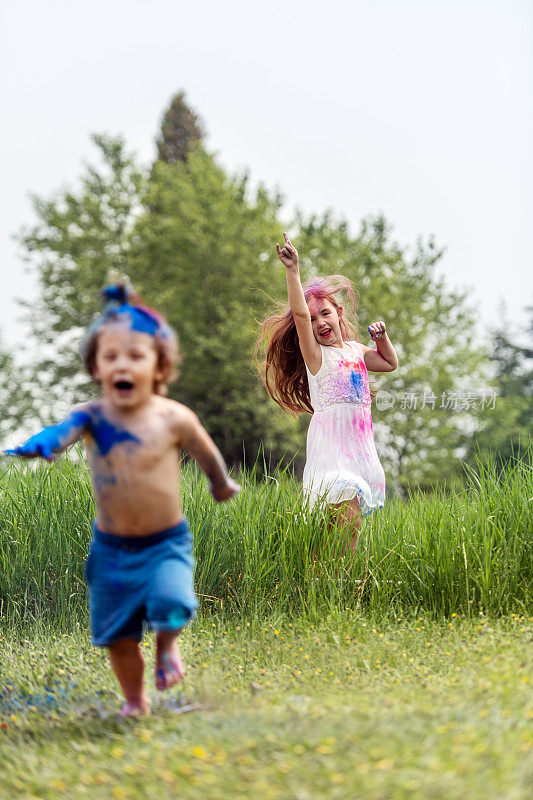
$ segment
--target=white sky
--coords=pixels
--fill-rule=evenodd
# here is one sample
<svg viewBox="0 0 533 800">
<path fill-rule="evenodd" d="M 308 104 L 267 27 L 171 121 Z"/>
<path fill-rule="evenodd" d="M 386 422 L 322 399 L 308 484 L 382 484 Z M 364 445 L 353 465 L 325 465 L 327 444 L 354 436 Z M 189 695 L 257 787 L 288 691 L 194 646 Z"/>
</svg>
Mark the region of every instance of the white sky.
<svg viewBox="0 0 533 800">
<path fill-rule="evenodd" d="M 65 0 L 1 0 L 3 39 L 0 58 L 2 81 L 0 259 L 0 330 L 11 345 L 22 338 L 14 296 L 31 297 L 34 285 L 10 236 L 33 218 L 28 191 L 45 196 L 77 179 L 84 160 L 95 158 L 89 132 L 123 133 L 129 145 L 147 163 L 153 158 L 155 137 L 162 113 L 174 93 L 182 89 L 207 126 L 210 146 L 229 170 L 250 167 L 252 178 L 284 191 L 289 209 L 320 212 L 329 207 L 348 218 L 355 233 L 363 215 L 384 211 L 400 243 L 414 244 L 417 236 L 432 234 L 448 249 L 440 267 L 449 287 L 469 285 L 483 324 L 493 321 L 502 297 L 516 326 L 524 322 L 523 306 L 533 303 L 533 4 L 528 0 L 274 0 L 194 0 L 95 0 L 84 4 Z"/>
</svg>

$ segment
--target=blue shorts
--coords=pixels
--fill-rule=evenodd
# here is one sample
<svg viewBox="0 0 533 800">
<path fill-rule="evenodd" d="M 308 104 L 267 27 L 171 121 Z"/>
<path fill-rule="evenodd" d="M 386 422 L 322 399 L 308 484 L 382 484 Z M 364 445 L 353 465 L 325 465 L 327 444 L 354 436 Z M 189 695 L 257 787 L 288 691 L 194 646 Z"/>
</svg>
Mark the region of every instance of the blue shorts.
<svg viewBox="0 0 533 800">
<path fill-rule="evenodd" d="M 85 572 L 89 589 L 89 605 L 92 633 L 91 643 L 97 646 L 105 646 L 124 638 L 142 639 L 143 621 L 154 631 L 179 630 L 191 620 L 198 605 L 193 586 L 194 559 L 192 555 L 192 538 L 187 522 L 184 518 L 178 525 L 155 534 L 131 537 L 104 533 L 93 524 L 93 536 L 85 566 Z"/>
</svg>

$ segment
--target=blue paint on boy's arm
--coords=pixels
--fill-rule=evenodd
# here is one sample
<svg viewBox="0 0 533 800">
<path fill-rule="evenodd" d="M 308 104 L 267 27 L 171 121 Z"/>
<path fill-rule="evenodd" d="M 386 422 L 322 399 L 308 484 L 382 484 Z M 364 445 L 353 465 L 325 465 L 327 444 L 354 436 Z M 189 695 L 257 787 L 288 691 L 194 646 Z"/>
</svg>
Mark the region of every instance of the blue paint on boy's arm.
<svg viewBox="0 0 533 800">
<path fill-rule="evenodd" d="M 53 460 L 54 454 L 60 451 L 77 440 L 84 431 L 89 431 L 96 444 L 100 455 L 107 455 L 114 445 L 124 442 L 132 442 L 140 444 L 141 440 L 130 432 L 116 426 L 107 420 L 99 409 L 94 408 L 89 411 L 77 411 L 73 412 L 57 425 L 45 428 L 22 445 L 3 451 L 9 455 L 28 457 L 42 457 L 48 460 Z"/>
<path fill-rule="evenodd" d="M 3 451 L 9 455 L 28 457 L 42 457 L 48 460 L 53 460 L 54 453 L 63 449 L 69 443 L 74 443 L 88 426 L 90 422 L 90 415 L 84 411 L 76 411 L 69 414 L 60 424 L 45 428 L 18 447 Z"/>
<path fill-rule="evenodd" d="M 107 455 L 114 445 L 123 442 L 131 441 L 140 444 L 141 440 L 126 430 L 118 427 L 106 420 L 100 410 L 94 408 L 91 412 L 91 417 L 90 432 L 98 448 L 100 455 Z"/>
</svg>

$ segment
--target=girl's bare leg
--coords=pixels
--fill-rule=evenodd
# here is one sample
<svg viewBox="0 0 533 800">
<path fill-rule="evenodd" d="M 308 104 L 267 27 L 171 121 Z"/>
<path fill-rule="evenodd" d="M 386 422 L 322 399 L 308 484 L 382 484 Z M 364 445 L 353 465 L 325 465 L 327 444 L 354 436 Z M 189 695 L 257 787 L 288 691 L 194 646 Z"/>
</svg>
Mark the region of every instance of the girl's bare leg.
<svg viewBox="0 0 533 800">
<path fill-rule="evenodd" d="M 150 704 L 144 688 L 143 680 L 144 664 L 139 643 L 133 639 L 123 639 L 109 645 L 109 653 L 112 666 L 127 702 L 123 710 L 123 715 L 138 714 L 150 714 Z"/>
<path fill-rule="evenodd" d="M 344 556 L 348 550 L 354 555 L 355 551 L 361 523 L 361 515 L 359 503 L 356 497 L 351 500 L 330 507 L 332 511 L 328 525 L 328 533 L 338 533 L 341 538 L 341 550 L 339 555 Z"/>
<path fill-rule="evenodd" d="M 170 688 L 183 679 L 185 670 L 176 642 L 177 635 L 179 631 L 159 631 L 156 636 L 156 654 L 155 677 L 156 689 L 161 690 Z"/>
</svg>

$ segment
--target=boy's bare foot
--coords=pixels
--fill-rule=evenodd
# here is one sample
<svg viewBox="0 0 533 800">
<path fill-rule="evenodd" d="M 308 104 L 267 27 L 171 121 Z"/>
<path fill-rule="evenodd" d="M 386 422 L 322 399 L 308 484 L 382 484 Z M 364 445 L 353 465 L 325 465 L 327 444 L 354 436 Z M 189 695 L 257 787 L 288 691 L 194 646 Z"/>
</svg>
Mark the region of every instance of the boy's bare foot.
<svg viewBox="0 0 533 800">
<path fill-rule="evenodd" d="M 156 642 L 155 686 L 159 690 L 169 689 L 183 679 L 185 670 L 174 636 L 169 642 L 162 641 L 159 635 Z"/>
<path fill-rule="evenodd" d="M 120 717 L 127 717 L 131 716 L 136 717 L 146 715 L 151 715 L 151 710 L 150 705 L 146 700 L 139 705 L 127 703 L 124 705 L 120 712 Z"/>
</svg>

